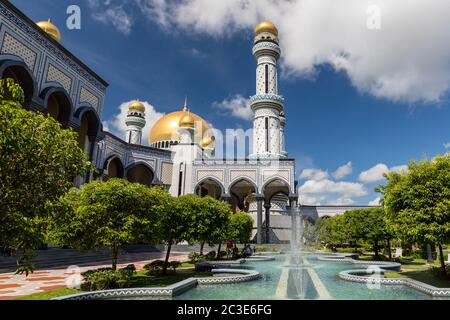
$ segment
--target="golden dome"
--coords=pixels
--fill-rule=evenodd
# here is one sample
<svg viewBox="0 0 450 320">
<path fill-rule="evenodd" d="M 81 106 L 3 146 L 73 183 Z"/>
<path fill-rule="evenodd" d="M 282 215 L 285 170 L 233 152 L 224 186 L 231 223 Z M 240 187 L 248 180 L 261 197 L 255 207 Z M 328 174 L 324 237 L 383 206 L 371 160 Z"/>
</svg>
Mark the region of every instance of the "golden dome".
<svg viewBox="0 0 450 320">
<path fill-rule="evenodd" d="M 185 127 L 194 128 L 195 124 L 195 120 L 194 119 L 190 114 L 188 111 L 188 114 L 184 115 L 181 119 L 179 123 L 180 128 L 181 127 Z"/>
<path fill-rule="evenodd" d="M 181 120 L 187 116 L 193 119 L 195 123 L 200 121 L 201 131 L 199 127 L 195 134 L 194 141 L 198 143 L 202 141 L 203 137 L 208 135 L 207 131 L 208 132 L 210 128 L 206 121 L 202 118 L 194 113 L 190 112 L 186 105 L 182 111 L 178 111 L 167 114 L 162 117 L 155 123 L 150 131 L 148 139 L 149 144 L 151 145 L 154 143 L 161 141 L 179 141 L 179 136 L 178 129 L 181 124 Z"/>
<path fill-rule="evenodd" d="M 278 36 L 278 31 L 274 24 L 272 22 L 268 21 L 262 21 L 256 26 L 255 31 L 255 36 L 263 32 L 267 32 L 271 33 L 276 36 Z"/>
<path fill-rule="evenodd" d="M 145 112 L 145 106 L 138 100 L 134 100 L 134 101 L 130 103 L 128 107 L 130 111 L 131 110 L 137 110 L 143 112 Z"/>
<path fill-rule="evenodd" d="M 36 23 L 40 28 L 53 38 L 58 41 L 62 40 L 61 39 L 61 34 L 59 30 L 54 24 L 50 22 L 50 19 L 47 20 L 49 21 L 41 21 Z"/>
<path fill-rule="evenodd" d="M 209 146 L 215 141 L 215 137 L 214 136 L 208 137 L 209 136 L 205 137 L 204 137 L 201 142 L 201 146 L 204 148 Z"/>
</svg>

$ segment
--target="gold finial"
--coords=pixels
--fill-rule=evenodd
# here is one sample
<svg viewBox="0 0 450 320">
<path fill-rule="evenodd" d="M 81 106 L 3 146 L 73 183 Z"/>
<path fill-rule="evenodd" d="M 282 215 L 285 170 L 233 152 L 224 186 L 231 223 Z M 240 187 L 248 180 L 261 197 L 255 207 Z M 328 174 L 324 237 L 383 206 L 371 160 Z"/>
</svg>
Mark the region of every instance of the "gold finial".
<svg viewBox="0 0 450 320">
<path fill-rule="evenodd" d="M 183 107 L 182 111 L 189 111 L 189 109 L 187 103 L 187 96 L 185 96 L 184 104 Z"/>
</svg>

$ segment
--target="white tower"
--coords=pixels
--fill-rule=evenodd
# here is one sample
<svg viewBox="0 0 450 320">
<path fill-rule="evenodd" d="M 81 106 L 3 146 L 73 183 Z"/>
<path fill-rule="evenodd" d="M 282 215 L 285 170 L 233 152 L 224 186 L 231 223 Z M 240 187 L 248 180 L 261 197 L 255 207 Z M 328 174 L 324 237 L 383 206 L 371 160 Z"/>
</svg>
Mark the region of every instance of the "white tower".
<svg viewBox="0 0 450 320">
<path fill-rule="evenodd" d="M 284 147 L 284 129 L 285 119 L 280 119 L 280 113 L 284 111 L 284 98 L 278 94 L 277 81 L 277 60 L 279 59 L 281 51 L 279 45 L 278 32 L 275 26 L 271 22 L 265 21 L 256 26 L 254 39 L 253 54 L 257 62 L 256 75 L 256 94 L 250 98 L 252 111 L 254 112 L 253 135 L 253 152 L 249 157 L 256 158 L 282 158 L 287 157 Z"/>
<path fill-rule="evenodd" d="M 146 123 L 145 118 L 145 107 L 139 100 L 135 100 L 129 104 L 127 115 L 125 122 L 127 127 L 125 139 L 126 143 L 136 144 L 140 145 L 142 138 L 142 130 Z"/>
</svg>

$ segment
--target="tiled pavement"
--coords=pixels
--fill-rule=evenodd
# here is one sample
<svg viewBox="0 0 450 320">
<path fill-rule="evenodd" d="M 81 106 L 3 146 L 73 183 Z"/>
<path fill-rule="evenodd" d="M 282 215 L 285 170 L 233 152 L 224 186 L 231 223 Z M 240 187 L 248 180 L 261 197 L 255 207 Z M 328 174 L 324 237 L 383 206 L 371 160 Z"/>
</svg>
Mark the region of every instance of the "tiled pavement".
<svg viewBox="0 0 450 320">
<path fill-rule="evenodd" d="M 99 264 L 94 261 L 71 266 L 67 265 L 62 265 L 55 268 L 39 268 L 27 277 L 24 275 L 17 275 L 12 272 L 0 273 L 0 300 L 6 300 L 59 288 L 63 288 L 67 287 L 67 283 L 78 274 L 87 270 L 105 267 L 110 267 L 110 263 Z M 156 259 L 163 259 L 165 252 L 144 252 L 142 253 L 127 253 L 120 256 L 119 259 L 118 269 L 132 263 L 135 265 L 138 270 L 142 270 L 144 265 Z M 171 260 L 183 261 L 188 259 L 188 252 L 184 251 L 174 252 L 171 253 Z"/>
</svg>

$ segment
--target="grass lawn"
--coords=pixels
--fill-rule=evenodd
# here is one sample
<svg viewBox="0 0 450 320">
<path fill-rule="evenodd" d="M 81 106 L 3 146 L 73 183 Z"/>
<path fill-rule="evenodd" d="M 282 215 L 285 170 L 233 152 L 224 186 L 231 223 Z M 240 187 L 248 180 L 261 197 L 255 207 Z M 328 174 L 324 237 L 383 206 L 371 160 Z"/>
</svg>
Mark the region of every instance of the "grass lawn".
<svg viewBox="0 0 450 320">
<path fill-rule="evenodd" d="M 171 272 L 165 276 L 161 275 L 148 275 L 146 270 L 138 271 L 134 277 L 130 282 L 129 287 L 164 287 L 186 279 L 192 277 L 213 277 L 212 272 L 197 272 L 192 268 L 188 268 L 189 264 L 186 262 L 184 267 L 175 273 Z M 55 289 L 18 298 L 14 300 L 47 300 L 55 297 L 85 292 L 80 290 L 65 288 L 61 289 Z"/>
<path fill-rule="evenodd" d="M 386 272 L 385 275 L 386 278 L 409 278 L 426 283 L 427 284 L 432 285 L 439 288 L 450 288 L 450 280 L 444 279 L 440 277 L 434 275 L 430 270 L 426 269 L 421 271 L 413 272 Z"/>
<path fill-rule="evenodd" d="M 14 299 L 15 300 L 48 300 L 55 297 L 79 293 L 82 292 L 79 290 L 66 288 L 62 288 L 60 289 L 56 289 L 39 293 L 34 294 Z"/>
</svg>

